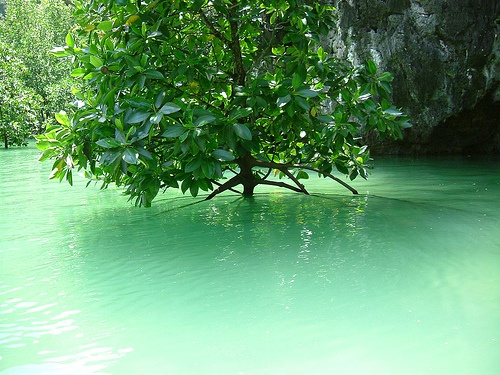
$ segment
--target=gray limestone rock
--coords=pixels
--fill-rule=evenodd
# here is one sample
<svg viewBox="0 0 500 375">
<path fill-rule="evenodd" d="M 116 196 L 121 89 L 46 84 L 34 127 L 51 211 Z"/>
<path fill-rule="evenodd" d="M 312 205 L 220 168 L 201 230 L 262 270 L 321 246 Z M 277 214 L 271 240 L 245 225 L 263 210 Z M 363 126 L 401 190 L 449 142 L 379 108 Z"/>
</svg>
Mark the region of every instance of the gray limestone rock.
<svg viewBox="0 0 500 375">
<path fill-rule="evenodd" d="M 338 28 L 332 31 L 327 44 L 331 53 L 359 65 L 367 59 L 373 59 L 381 69 L 395 74 L 393 99 L 410 117 L 414 125 L 405 135 L 405 142 L 373 145 L 381 152 L 416 153 L 464 153 L 475 152 L 498 153 L 500 149 L 500 39 L 500 0 L 334 0 L 334 4 L 339 11 Z"/>
</svg>

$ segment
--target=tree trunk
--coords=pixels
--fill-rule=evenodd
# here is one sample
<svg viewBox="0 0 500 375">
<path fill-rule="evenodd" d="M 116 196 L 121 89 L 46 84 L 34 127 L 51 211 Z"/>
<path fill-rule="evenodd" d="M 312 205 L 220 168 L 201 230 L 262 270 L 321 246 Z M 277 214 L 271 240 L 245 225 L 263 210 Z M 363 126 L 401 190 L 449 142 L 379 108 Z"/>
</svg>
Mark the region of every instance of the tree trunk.
<svg viewBox="0 0 500 375">
<path fill-rule="evenodd" d="M 247 184 L 247 180 L 243 180 L 243 188 L 244 186 L 243 194 L 241 194 L 245 197 L 252 197 L 254 193 L 254 189 L 256 185 L 256 184 L 251 182 L 250 180 Z"/>
<path fill-rule="evenodd" d="M 5 149 L 8 149 L 9 146 L 8 137 L 6 134 L 4 137 L 4 143 Z"/>
<path fill-rule="evenodd" d="M 252 169 L 254 165 L 253 161 L 254 159 L 248 154 L 237 161 L 240 168 L 240 172 L 239 175 L 241 183 L 244 189 L 243 194 L 244 197 L 249 197 L 253 196 L 254 192 L 254 188 L 258 185 L 258 179 L 253 175 Z"/>
</svg>

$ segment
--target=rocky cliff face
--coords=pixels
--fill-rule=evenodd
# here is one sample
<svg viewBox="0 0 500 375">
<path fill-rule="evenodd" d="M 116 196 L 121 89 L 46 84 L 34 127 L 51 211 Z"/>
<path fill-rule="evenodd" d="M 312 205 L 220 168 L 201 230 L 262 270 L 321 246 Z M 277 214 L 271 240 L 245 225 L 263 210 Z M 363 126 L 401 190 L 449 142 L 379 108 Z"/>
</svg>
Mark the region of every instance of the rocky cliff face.
<svg viewBox="0 0 500 375">
<path fill-rule="evenodd" d="M 500 153 L 500 1 L 496 0 L 333 0 L 334 5 L 339 9 L 338 30 L 332 31 L 329 46 L 332 53 L 358 64 L 367 59 L 373 59 L 381 68 L 394 74 L 394 100 L 411 118 L 414 125 L 407 133 L 403 142 L 387 144 L 377 146 L 379 152 L 417 153 L 472 153 L 477 152 Z"/>
</svg>

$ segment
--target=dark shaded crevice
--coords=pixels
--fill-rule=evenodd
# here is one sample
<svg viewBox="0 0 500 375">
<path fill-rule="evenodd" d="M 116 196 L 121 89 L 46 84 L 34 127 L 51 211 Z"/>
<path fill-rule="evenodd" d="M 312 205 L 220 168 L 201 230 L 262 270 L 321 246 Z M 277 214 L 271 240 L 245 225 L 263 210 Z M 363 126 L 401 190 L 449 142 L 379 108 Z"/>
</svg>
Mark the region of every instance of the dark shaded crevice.
<svg viewBox="0 0 500 375">
<path fill-rule="evenodd" d="M 440 154 L 457 155 L 489 155 L 500 154 L 500 101 L 494 101 L 493 94 L 495 90 L 492 90 L 484 97 L 472 109 L 466 109 L 455 115 L 450 117 L 442 122 L 434 128 L 429 137 L 426 153 L 436 155 Z"/>
</svg>

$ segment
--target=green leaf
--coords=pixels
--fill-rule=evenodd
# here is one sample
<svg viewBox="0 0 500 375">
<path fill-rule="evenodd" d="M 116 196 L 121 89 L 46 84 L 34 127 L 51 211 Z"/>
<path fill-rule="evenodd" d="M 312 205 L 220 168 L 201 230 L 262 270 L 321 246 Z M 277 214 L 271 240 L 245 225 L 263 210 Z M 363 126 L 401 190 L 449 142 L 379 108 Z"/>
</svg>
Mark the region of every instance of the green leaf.
<svg viewBox="0 0 500 375">
<path fill-rule="evenodd" d="M 69 168 L 66 172 L 66 179 L 70 185 L 73 185 L 73 183 L 72 170 L 70 169 Z"/>
<path fill-rule="evenodd" d="M 245 117 L 246 117 L 252 113 L 254 111 L 250 108 L 239 108 L 237 109 L 233 109 L 230 113 L 229 115 L 230 119 L 235 120 Z"/>
<path fill-rule="evenodd" d="M 90 62 L 94 67 L 99 68 L 103 66 L 103 61 L 99 57 L 92 55 L 90 55 Z"/>
<path fill-rule="evenodd" d="M 300 170 L 297 174 L 297 179 L 309 179 L 309 174 L 306 172 L 302 170 Z"/>
<path fill-rule="evenodd" d="M 125 123 L 132 124 L 139 123 L 143 121 L 148 118 L 151 114 L 150 112 L 135 111 L 128 117 L 129 118 L 125 117 Z"/>
<path fill-rule="evenodd" d="M 214 174 L 215 170 L 215 166 L 213 161 L 207 162 L 208 161 L 204 161 L 201 166 L 203 174 L 208 178 L 212 178 Z"/>
<path fill-rule="evenodd" d="M 54 150 L 50 149 L 46 149 L 40 156 L 38 160 L 41 162 L 45 161 L 54 156 Z M 38 143 L 37 142 L 37 147 L 40 148 L 38 145 Z"/>
<path fill-rule="evenodd" d="M 66 36 L 65 40 L 68 47 L 73 48 L 74 46 L 74 40 L 70 33 L 69 32 Z"/>
<path fill-rule="evenodd" d="M 150 119 L 151 123 L 155 124 L 159 124 L 161 121 L 163 117 L 163 114 L 160 112 L 155 113 L 157 114 L 152 115 Z"/>
<path fill-rule="evenodd" d="M 347 168 L 344 163 L 340 162 L 341 161 L 336 161 L 335 164 L 336 167 L 339 172 L 345 174 L 346 176 L 349 172 Z"/>
<path fill-rule="evenodd" d="M 187 164 L 185 168 L 185 172 L 188 173 L 192 172 L 200 167 L 202 162 L 202 159 L 194 159 Z"/>
<path fill-rule="evenodd" d="M 178 125 L 172 125 L 166 128 L 166 129 L 162 134 L 163 137 L 170 138 L 174 138 L 178 137 L 183 134 L 187 130 L 180 124 L 176 124 Z"/>
<path fill-rule="evenodd" d="M 356 169 L 352 169 L 349 174 L 349 178 L 351 181 L 355 179 L 358 175 L 358 171 Z"/>
<path fill-rule="evenodd" d="M 305 98 L 312 98 L 318 96 L 319 94 L 318 92 L 310 89 L 305 88 L 305 89 L 298 90 L 298 95 Z"/>
<path fill-rule="evenodd" d="M 111 148 L 115 148 L 121 146 L 120 142 L 115 139 L 111 138 L 104 138 L 106 139 L 101 139 L 97 141 L 96 140 L 96 144 L 104 148 L 110 149 Z"/>
<path fill-rule="evenodd" d="M 139 128 L 136 135 L 139 140 L 142 139 L 146 138 L 150 133 L 150 129 L 151 129 L 153 124 L 151 121 L 147 121 L 144 125 Z"/>
<path fill-rule="evenodd" d="M 153 79 L 163 80 L 165 79 L 164 75 L 160 72 L 155 70 L 147 70 L 149 71 L 145 71 L 144 73 L 148 78 Z"/>
<path fill-rule="evenodd" d="M 279 107 L 283 107 L 288 103 L 289 103 L 291 99 L 291 95 L 287 94 L 286 96 L 280 97 L 278 98 L 277 102 L 277 106 Z"/>
<path fill-rule="evenodd" d="M 115 139 L 119 142 L 123 144 L 127 143 L 126 142 L 126 138 L 124 132 L 118 129 L 115 129 Z"/>
<path fill-rule="evenodd" d="M 173 103 L 169 102 L 168 102 L 164 104 L 159 111 L 165 115 L 169 115 L 170 114 L 175 113 L 181 110 L 181 107 Z"/>
<path fill-rule="evenodd" d="M 365 64 L 366 69 L 369 74 L 376 74 L 377 70 L 376 64 L 375 64 L 373 60 L 367 60 Z"/>
<path fill-rule="evenodd" d="M 377 109 L 376 104 L 370 99 L 369 99 L 364 102 L 364 108 L 367 112 L 374 111 Z"/>
<path fill-rule="evenodd" d="M 257 107 L 258 106 L 262 108 L 266 108 L 267 106 L 267 101 L 263 98 L 260 96 L 258 96 L 255 98 L 256 100 Z"/>
<path fill-rule="evenodd" d="M 65 111 L 61 111 L 57 113 L 56 112 L 55 117 L 56 121 L 62 125 L 70 126 L 70 121 L 68 116 Z"/>
<path fill-rule="evenodd" d="M 195 197 L 197 196 L 199 191 L 199 187 L 195 180 L 191 185 L 189 189 L 192 196 Z"/>
<path fill-rule="evenodd" d="M 237 136 L 245 140 L 252 140 L 252 134 L 248 127 L 246 125 L 238 123 L 237 123 L 233 125 L 234 132 L 235 132 Z"/>
<path fill-rule="evenodd" d="M 73 69 L 71 73 L 71 76 L 76 77 L 82 77 L 86 75 L 87 73 L 87 69 L 83 68 L 75 68 L 77 69 Z"/>
<path fill-rule="evenodd" d="M 90 72 L 90 73 L 84 76 L 83 79 L 84 79 L 91 82 L 101 73 L 95 72 Z"/>
<path fill-rule="evenodd" d="M 50 142 L 46 140 L 42 140 L 44 139 L 40 137 L 42 136 L 35 136 L 36 140 L 37 139 L 36 143 L 36 147 L 41 151 L 50 151 L 52 150 L 49 150 L 50 144 Z"/>
<path fill-rule="evenodd" d="M 383 82 L 392 82 L 394 78 L 393 74 L 389 72 L 384 72 L 378 76 L 379 80 Z"/>
<path fill-rule="evenodd" d="M 182 182 L 181 186 L 181 190 L 183 194 L 184 193 L 188 190 L 190 186 L 192 181 L 191 178 L 187 178 Z"/>
<path fill-rule="evenodd" d="M 292 83 L 293 88 L 296 90 L 303 84 L 303 80 L 301 76 L 297 72 L 293 74 Z"/>
<path fill-rule="evenodd" d="M 129 164 L 138 164 L 138 154 L 136 150 L 128 148 L 123 152 L 122 157 L 125 162 Z"/>
<path fill-rule="evenodd" d="M 117 151 L 105 151 L 107 152 L 103 153 L 99 161 L 102 164 L 106 166 L 106 165 L 110 165 L 116 161 L 121 155 L 121 152 Z"/>
<path fill-rule="evenodd" d="M 152 160 L 153 158 L 152 154 L 147 150 L 141 147 L 137 149 L 137 152 L 142 156 L 148 159 Z"/>
<path fill-rule="evenodd" d="M 112 30 L 113 26 L 113 22 L 111 21 L 103 21 L 97 25 L 97 29 L 104 31 L 108 31 Z"/>
<path fill-rule="evenodd" d="M 220 161 L 231 161 L 235 159 L 235 158 L 232 154 L 225 150 L 221 149 L 215 149 L 211 154 L 214 158 Z"/>
<path fill-rule="evenodd" d="M 132 107 L 139 109 L 150 110 L 152 109 L 151 102 L 145 98 L 139 97 L 136 97 L 128 99 L 125 101 Z"/>
<path fill-rule="evenodd" d="M 294 101 L 303 109 L 308 112 L 309 112 L 311 108 L 310 106 L 304 98 L 299 96 L 295 96 L 297 97 L 294 97 Z"/>
<path fill-rule="evenodd" d="M 278 46 L 276 47 L 272 47 L 272 53 L 275 55 L 279 56 L 284 54 L 285 52 L 285 46 Z"/>
<path fill-rule="evenodd" d="M 102 104 L 106 104 L 110 107 L 112 107 L 114 104 L 115 103 L 114 96 L 118 89 L 119 88 L 115 87 L 108 92 L 106 94 L 101 101 Z"/>
<path fill-rule="evenodd" d="M 163 90 L 156 96 L 154 104 L 156 108 L 160 108 L 160 107 L 162 104 L 166 94 L 164 90 Z"/>
<path fill-rule="evenodd" d="M 203 115 L 195 120 L 193 123 L 196 126 L 202 126 L 209 123 L 214 122 L 212 121 L 216 120 L 216 117 L 212 115 Z"/>
<path fill-rule="evenodd" d="M 318 115 L 316 118 L 320 121 L 322 122 L 329 123 L 333 122 L 333 120 L 332 116 L 328 115 Z"/>
<path fill-rule="evenodd" d="M 319 59 L 323 61 L 327 59 L 328 58 L 328 54 L 324 51 L 322 47 L 320 46 L 318 49 L 317 54 Z"/>
<path fill-rule="evenodd" d="M 194 0 L 191 5 L 192 9 L 194 12 L 198 12 L 202 6 L 204 2 L 203 0 Z"/>
</svg>

